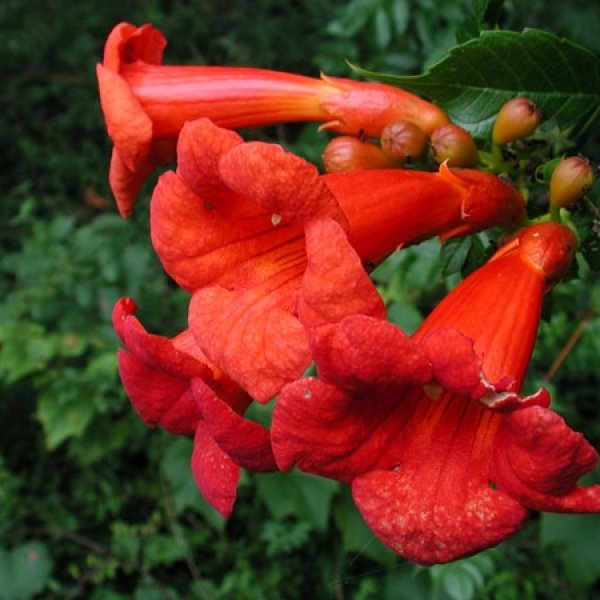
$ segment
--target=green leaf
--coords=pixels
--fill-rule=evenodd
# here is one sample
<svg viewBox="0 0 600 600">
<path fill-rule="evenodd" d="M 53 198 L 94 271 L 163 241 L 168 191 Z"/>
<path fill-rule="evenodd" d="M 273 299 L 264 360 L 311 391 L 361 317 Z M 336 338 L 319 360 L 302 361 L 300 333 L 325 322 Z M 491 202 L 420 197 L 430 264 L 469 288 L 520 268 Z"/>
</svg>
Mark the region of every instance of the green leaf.
<svg viewBox="0 0 600 600">
<path fill-rule="evenodd" d="M 45 544 L 37 541 L 31 541 L 15 547 L 12 551 L 8 551 L 0 546 L 0 600 L 26 600 L 33 597 L 43 590 L 52 569 L 52 562 Z"/>
<path fill-rule="evenodd" d="M 397 36 L 404 36 L 407 30 L 410 18 L 410 9 L 407 0 L 394 0 L 394 1 L 391 7 L 391 15 L 395 30 Z"/>
<path fill-rule="evenodd" d="M 447 241 L 442 247 L 440 257 L 442 272 L 444 276 L 448 276 L 460 271 L 465 263 L 472 247 L 472 237 L 458 237 Z"/>
<path fill-rule="evenodd" d="M 565 567 L 568 577 L 577 584 L 583 586 L 591 585 L 600 575 L 600 563 L 597 557 L 597 551 L 600 546 L 600 515 L 582 515 L 548 514 L 541 515 L 541 543 L 544 547 L 554 543 L 560 549 L 560 557 Z"/>
<path fill-rule="evenodd" d="M 443 586 L 447 594 L 454 600 L 470 600 L 473 598 L 475 591 L 475 584 L 474 580 L 468 572 L 460 568 L 454 568 L 448 570 L 443 579 Z"/>
<path fill-rule="evenodd" d="M 265 503 L 271 515 L 276 519 L 282 519 L 288 516 L 295 516 L 310 522 L 319 530 L 326 530 L 333 496 L 339 488 L 339 484 L 334 481 L 296 471 L 286 473 L 267 473 L 257 476 L 256 482 L 259 495 Z"/>
<path fill-rule="evenodd" d="M 39 395 L 36 417 L 42 424 L 44 431 L 47 450 L 55 450 L 62 442 L 71 437 L 76 437 L 82 434 L 96 414 L 97 410 L 92 400 L 82 401 L 76 388 L 68 387 L 56 394 L 51 391 L 45 391 Z"/>
<path fill-rule="evenodd" d="M 59 349 L 56 336 L 49 335 L 42 326 L 36 323 L 21 322 L 23 323 L 8 323 L 0 324 L 0 370 L 7 384 L 12 383 L 36 372 L 45 370 L 48 364 L 57 353 Z"/>
<path fill-rule="evenodd" d="M 544 31 L 529 29 L 521 33 L 505 31 L 486 31 L 476 38 L 453 48 L 446 57 L 431 67 L 428 72 L 418 76 L 401 76 L 378 74 L 355 67 L 361 75 L 405 88 L 428 98 L 442 107 L 453 121 L 465 128 L 475 136 L 484 138 L 489 136 L 498 110 L 506 101 L 517 95 L 527 96 L 536 102 L 546 120 L 554 119 L 563 130 L 572 130 L 575 136 L 583 134 L 600 116 L 600 59 L 583 47 Z"/>
<path fill-rule="evenodd" d="M 161 469 L 163 469 L 165 478 L 167 482 L 175 510 L 178 515 L 187 509 L 191 509 L 201 514 L 209 525 L 216 531 L 223 531 L 225 524 L 225 519 L 211 506 L 205 501 L 194 482 L 190 467 L 190 459 L 193 449 L 193 440 L 183 437 L 168 438 L 166 449 L 161 460 Z"/>
<path fill-rule="evenodd" d="M 378 6 L 380 0 L 351 0 L 344 8 L 337 19 L 330 22 L 326 28 L 326 32 L 332 35 L 347 38 L 354 36 L 359 31 L 363 28 Z"/>
<path fill-rule="evenodd" d="M 353 561 L 364 555 L 382 564 L 390 566 L 398 561 L 397 555 L 379 541 L 368 527 L 362 518 L 352 499 L 349 489 L 345 488 L 336 500 L 333 514 L 335 522 L 342 535 L 342 542 L 345 553 L 353 553 Z"/>
<path fill-rule="evenodd" d="M 387 12 L 380 6 L 375 13 L 374 19 L 375 39 L 376 45 L 380 50 L 384 50 L 389 46 L 392 36 L 391 24 Z"/>
</svg>

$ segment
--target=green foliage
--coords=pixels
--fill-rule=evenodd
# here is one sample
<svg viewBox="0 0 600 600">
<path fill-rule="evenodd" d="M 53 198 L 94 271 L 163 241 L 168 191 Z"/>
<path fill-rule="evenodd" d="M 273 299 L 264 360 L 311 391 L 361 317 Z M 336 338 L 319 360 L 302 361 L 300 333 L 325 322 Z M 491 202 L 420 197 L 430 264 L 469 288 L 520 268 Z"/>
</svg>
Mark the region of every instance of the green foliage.
<svg viewBox="0 0 600 600">
<path fill-rule="evenodd" d="M 600 566 L 596 558 L 596 550 L 600 542 L 600 515 L 571 515 L 543 514 L 541 520 L 541 530 L 540 539 L 543 546 L 554 545 L 559 553 L 569 579 L 582 588 L 592 585 L 600 576 Z"/>
<path fill-rule="evenodd" d="M 445 594 L 453 600 L 470 600 L 474 598 L 484 589 L 485 577 L 493 573 L 495 565 L 490 552 L 487 552 L 448 564 L 431 567 L 431 575 L 434 589 Z"/>
<path fill-rule="evenodd" d="M 520 33 L 504 31 L 483 31 L 480 36 L 453 48 L 445 58 L 434 65 L 423 75 L 409 77 L 376 75 L 357 68 L 358 73 L 406 88 L 423 95 L 443 107 L 451 119 L 477 137 L 488 137 L 499 108 L 509 99 L 518 95 L 526 96 L 536 102 L 546 120 L 555 121 L 561 129 L 580 134 L 588 129 L 600 115 L 600 59 L 587 49 L 547 32 L 531 29 Z"/>
<path fill-rule="evenodd" d="M 0 599 L 5 600 L 24 600 L 32 598 L 44 588 L 52 568 L 52 562 L 46 545 L 38 541 L 29 541 L 18 546 L 9 551 L 0 546 Z"/>
<path fill-rule="evenodd" d="M 532 0 L 528 3 L 442 0 L 312 0 L 286 4 L 273 0 L 234 3 L 142 1 L 90 5 L 59 0 L 32 2 L 16 0 L 0 6 L 2 90 L 0 94 L 0 140 L 3 150 L 0 219 L 0 423 L 0 598 L 111 600 L 200 599 L 237 600 L 353 599 L 416 600 L 424 599 L 568 600 L 598 597 L 597 518 L 545 515 L 496 550 L 442 567 L 424 569 L 411 566 L 380 544 L 362 521 L 345 486 L 298 473 L 243 476 L 235 513 L 227 522 L 202 500 L 190 474 L 191 440 L 148 430 L 137 418 L 122 391 L 115 368 L 116 339 L 109 315 L 115 299 L 126 294 L 140 301 L 140 317 L 149 330 L 171 335 L 185 327 L 187 298 L 165 276 L 149 244 L 147 218 L 148 183 L 134 218 L 126 223 L 116 216 L 106 181 L 110 149 L 98 105 L 94 68 L 108 32 L 117 21 L 154 22 L 168 37 L 167 62 L 248 64 L 304 73 L 349 74 L 346 59 L 365 68 L 405 75 L 431 67 L 427 75 L 400 80 L 439 101 L 454 115 L 473 103 L 469 127 L 485 133 L 500 99 L 517 91 L 538 94 L 545 113 L 562 126 L 585 130 L 597 111 L 597 58 L 573 44 L 539 32 L 478 34 L 498 24 L 520 31 L 526 26 L 544 27 L 599 52 L 597 3 Z M 600 354 L 600 290 L 584 264 L 577 279 L 561 285 L 554 294 L 551 318 L 542 325 L 528 385 L 556 385 L 555 408 L 597 445 L 600 440 L 597 358 Z M 410 333 L 458 277 L 481 262 L 487 241 L 478 236 L 443 246 L 431 241 L 394 255 L 373 274 L 393 320 Z M 316 161 L 326 138 L 312 126 L 274 127 L 255 135 L 282 142 Z M 544 378 L 551 363 L 580 324 L 583 334 L 549 384 Z M 455 87 L 478 64 L 483 84 L 460 97 Z M 545 78 L 537 90 L 521 56 L 531 50 Z M 508 41 L 518 44 L 518 71 L 513 56 L 488 55 Z M 557 57 L 576 69 L 571 77 L 557 67 Z M 579 91 L 578 101 L 565 102 L 563 96 Z M 448 55 L 458 34 L 463 45 Z"/>
</svg>

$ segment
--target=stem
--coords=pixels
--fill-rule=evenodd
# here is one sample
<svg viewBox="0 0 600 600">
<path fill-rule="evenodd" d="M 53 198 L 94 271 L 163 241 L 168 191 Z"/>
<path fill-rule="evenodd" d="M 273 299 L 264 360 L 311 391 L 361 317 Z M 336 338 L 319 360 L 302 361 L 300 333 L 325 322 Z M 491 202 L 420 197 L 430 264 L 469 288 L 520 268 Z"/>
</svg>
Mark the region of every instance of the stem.
<svg viewBox="0 0 600 600">
<path fill-rule="evenodd" d="M 573 349 L 580 338 L 583 334 L 587 326 L 595 315 L 593 312 L 589 312 L 582 318 L 568 340 L 554 360 L 553 362 L 544 376 L 545 381 L 549 381 L 553 379 L 557 372 Z"/>
</svg>

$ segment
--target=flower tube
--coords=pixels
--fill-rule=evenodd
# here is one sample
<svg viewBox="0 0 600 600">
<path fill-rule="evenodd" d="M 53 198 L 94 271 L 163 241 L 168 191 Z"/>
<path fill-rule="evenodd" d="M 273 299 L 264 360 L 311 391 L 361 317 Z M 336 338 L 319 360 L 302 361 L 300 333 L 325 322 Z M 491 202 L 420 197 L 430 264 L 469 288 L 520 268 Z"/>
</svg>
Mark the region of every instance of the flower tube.
<svg viewBox="0 0 600 600">
<path fill-rule="evenodd" d="M 444 237 L 478 231 L 491 226 L 518 222 L 524 215 L 523 200 L 513 187 L 490 175 L 469 171 L 422 173 L 395 170 L 320 175 L 313 165 L 273 144 L 257 142 L 244 143 L 234 131 L 219 128 L 206 119 L 186 123 L 179 139 L 177 172 L 166 172 L 159 180 L 151 200 L 151 234 L 154 247 L 165 269 L 180 286 L 193 293 L 189 316 L 191 330 L 203 353 L 259 401 L 266 402 L 278 392 L 284 384 L 300 376 L 311 360 L 306 334 L 296 312 L 307 261 L 306 236 L 323 236 L 312 246 L 316 262 L 328 260 L 332 279 L 345 236 L 369 269 L 397 248 L 438 234 Z M 337 224 L 335 235 L 315 223 L 327 219 Z M 381 301 L 371 314 L 384 315 Z"/>
<path fill-rule="evenodd" d="M 97 66 L 100 99 L 109 134 L 114 144 L 109 179 L 121 215 L 128 216 L 141 186 L 156 165 L 170 160 L 173 156 L 174 141 L 186 121 L 203 117 L 211 118 L 216 124 L 230 128 L 250 127 L 297 121 L 321 121 L 321 128 L 343 133 L 377 136 L 387 123 L 399 120 L 412 121 L 428 133 L 448 122 L 445 113 L 434 105 L 404 90 L 389 85 L 325 76 L 314 78 L 270 70 L 246 67 L 196 66 L 170 66 L 161 64 L 166 41 L 162 33 L 148 24 L 140 27 L 122 22 L 112 30 L 105 44 L 103 63 Z"/>
<path fill-rule="evenodd" d="M 520 529 L 530 510 L 567 512 L 600 512 L 600 486 L 578 487 L 577 481 L 596 466 L 597 453 L 581 435 L 569 429 L 562 418 L 548 409 L 550 397 L 544 389 L 528 397 L 519 394 L 539 324 L 543 295 L 568 269 L 576 247 L 575 235 L 563 225 L 547 223 L 523 230 L 443 299 L 411 338 L 391 323 L 360 315 L 308 328 L 319 378 L 303 378 L 284 387 L 274 410 L 271 434 L 276 461 L 282 470 L 297 465 L 301 470 L 351 483 L 353 497 L 363 517 L 379 539 L 401 555 L 420 564 L 444 563 L 495 545 Z M 310 310 L 302 313 L 310 321 L 319 308 L 327 312 L 328 294 L 321 301 L 315 281 Z"/>
<path fill-rule="evenodd" d="M 119 373 L 126 392 L 141 419 L 150 427 L 159 425 L 173 435 L 194 435 L 194 446 L 191 462 L 193 476 L 205 499 L 223 516 L 229 516 L 233 508 L 241 467 L 257 471 L 274 471 L 276 467 L 271 449 L 268 431 L 260 425 L 242 417 L 251 401 L 250 397 L 204 357 L 195 344 L 188 330 L 171 339 L 147 333 L 135 315 L 136 305 L 131 298 L 122 298 L 115 305 L 113 312 L 113 325 L 125 347 L 118 352 Z"/>
</svg>

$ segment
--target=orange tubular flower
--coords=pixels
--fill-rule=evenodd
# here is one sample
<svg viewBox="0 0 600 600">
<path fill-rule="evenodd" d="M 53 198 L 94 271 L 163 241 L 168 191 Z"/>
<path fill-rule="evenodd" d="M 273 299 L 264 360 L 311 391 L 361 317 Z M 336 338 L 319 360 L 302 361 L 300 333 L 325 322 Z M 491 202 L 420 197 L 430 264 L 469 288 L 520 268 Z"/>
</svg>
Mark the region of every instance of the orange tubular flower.
<svg viewBox="0 0 600 600">
<path fill-rule="evenodd" d="M 563 419 L 548 409 L 550 398 L 544 389 L 527 398 L 518 395 L 534 343 L 539 322 L 543 295 L 568 269 L 577 243 L 572 232 L 562 225 L 547 223 L 523 231 L 498 251 L 488 263 L 457 286 L 434 310 L 414 336 L 408 337 L 389 322 L 365 316 L 351 316 L 334 323 L 308 328 L 320 379 L 305 377 L 284 387 L 275 408 L 271 431 L 273 448 L 279 467 L 286 470 L 295 464 L 303 470 L 351 483 L 354 500 L 368 525 L 382 541 L 407 559 L 424 564 L 450 561 L 499 543 L 521 527 L 530 510 L 569 512 L 600 512 L 600 486 L 578 487 L 576 482 L 596 465 L 597 454 L 581 435 L 570 430 Z M 328 310 L 329 296 L 319 297 L 317 281 L 303 317 L 315 324 L 314 314 Z"/>
<path fill-rule="evenodd" d="M 225 375 L 209 363 L 197 347 L 188 330 L 171 339 L 147 333 L 135 315 L 136 303 L 128 298 L 123 298 L 116 303 L 113 312 L 114 327 L 126 348 L 118 352 L 119 371 L 124 388 L 138 414 L 149 427 L 159 425 L 174 435 L 195 435 L 192 459 L 192 471 L 198 487 L 208 502 L 224 516 L 229 516 L 233 507 L 241 467 L 257 471 L 277 470 L 270 446 L 269 433 L 264 427 L 241 417 L 252 399 Z"/>
<path fill-rule="evenodd" d="M 387 123 L 399 120 L 412 121 L 428 132 L 448 122 L 446 114 L 434 105 L 408 92 L 386 84 L 358 82 L 349 79 L 324 76 L 320 79 L 256 68 L 204 66 L 161 66 L 166 40 L 161 32 L 148 25 L 138 27 L 121 22 L 110 34 L 105 45 L 103 64 L 96 66 L 101 102 L 109 134 L 114 144 L 109 179 L 122 216 L 129 215 L 138 192 L 145 179 L 158 163 L 170 160 L 174 141 L 186 121 L 206 116 L 219 125 L 231 128 L 249 127 L 296 121 L 323 121 L 322 128 L 342 133 L 378 135 Z"/>
<path fill-rule="evenodd" d="M 342 261 L 360 260 L 351 248 L 347 249 L 346 232 L 364 265 L 373 266 L 400 246 L 432 236 L 450 237 L 520 220 L 523 215 L 523 200 L 512 187 L 490 175 L 467 171 L 431 173 L 406 172 L 398 170 L 320 175 L 313 165 L 275 145 L 257 142 L 244 143 L 235 132 L 216 127 L 207 118 L 186 123 L 179 138 L 177 172 L 166 172 L 159 180 L 151 200 L 151 234 L 154 247 L 167 272 L 184 288 L 194 293 L 190 307 L 190 326 L 196 340 L 207 357 L 258 400 L 264 402 L 276 395 L 283 384 L 299 377 L 312 360 L 304 329 L 297 316 L 297 305 L 310 250 L 330 271 L 330 289 L 339 289 L 334 266 Z M 369 314 L 381 316 L 385 313 L 379 298 Z M 344 309 L 351 305 L 353 295 L 349 292 Z"/>
</svg>

